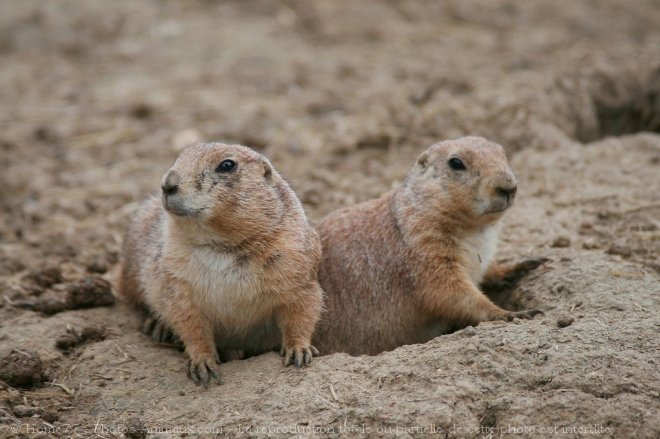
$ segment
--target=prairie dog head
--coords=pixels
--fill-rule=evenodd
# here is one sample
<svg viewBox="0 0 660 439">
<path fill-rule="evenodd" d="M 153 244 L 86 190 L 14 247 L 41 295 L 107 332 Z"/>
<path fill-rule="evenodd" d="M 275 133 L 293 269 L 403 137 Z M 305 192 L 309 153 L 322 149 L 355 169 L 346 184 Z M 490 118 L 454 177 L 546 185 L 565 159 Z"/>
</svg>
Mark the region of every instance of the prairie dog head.
<svg viewBox="0 0 660 439">
<path fill-rule="evenodd" d="M 161 181 L 162 199 L 163 206 L 173 219 L 179 223 L 192 222 L 225 238 L 245 239 L 248 235 L 266 231 L 276 226 L 284 213 L 286 201 L 279 185 L 283 182 L 266 157 L 244 146 L 218 143 L 201 143 L 186 147 L 180 154 L 171 168 L 166 172 Z"/>
<path fill-rule="evenodd" d="M 415 165 L 408 175 L 407 184 L 415 197 L 422 200 L 426 208 L 433 212 L 437 210 L 444 216 L 450 215 L 469 225 L 482 226 L 496 221 L 513 203 L 517 189 L 517 181 L 509 166 L 503 147 L 480 137 L 465 137 L 459 139 L 440 142 L 433 145 L 420 154 Z"/>
</svg>

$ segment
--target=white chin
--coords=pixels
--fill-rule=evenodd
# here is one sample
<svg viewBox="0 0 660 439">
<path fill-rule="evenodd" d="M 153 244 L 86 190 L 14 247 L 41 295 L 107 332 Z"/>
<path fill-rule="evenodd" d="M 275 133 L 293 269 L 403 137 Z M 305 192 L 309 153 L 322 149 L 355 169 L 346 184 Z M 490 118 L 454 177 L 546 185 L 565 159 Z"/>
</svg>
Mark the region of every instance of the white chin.
<svg viewBox="0 0 660 439">
<path fill-rule="evenodd" d="M 482 216 L 499 215 L 500 215 L 507 210 L 509 206 L 506 204 L 498 204 L 494 205 L 490 205 L 485 207 L 482 211 Z"/>
</svg>

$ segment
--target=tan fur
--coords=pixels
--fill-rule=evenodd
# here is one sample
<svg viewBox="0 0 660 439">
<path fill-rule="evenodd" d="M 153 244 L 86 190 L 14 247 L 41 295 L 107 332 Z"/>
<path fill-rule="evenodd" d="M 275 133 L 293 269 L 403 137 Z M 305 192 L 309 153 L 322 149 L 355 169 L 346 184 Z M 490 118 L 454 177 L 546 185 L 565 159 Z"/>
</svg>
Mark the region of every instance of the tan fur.
<svg viewBox="0 0 660 439">
<path fill-rule="evenodd" d="M 401 186 L 377 199 L 335 212 L 324 219 L 318 227 L 324 251 L 318 279 L 327 295 L 327 311 L 314 337 L 315 343 L 326 353 L 338 351 L 354 354 L 374 354 L 406 344 L 423 342 L 454 329 L 488 320 L 533 316 L 537 311 L 515 313 L 496 306 L 477 287 L 487 273 L 491 276 L 503 276 L 507 270 L 491 263 L 496 248 L 498 220 L 514 199 L 498 193 L 498 189 L 515 190 L 516 182 L 501 146 L 477 137 L 467 137 L 458 140 L 441 142 L 423 152 Z M 450 158 L 460 158 L 468 169 L 452 170 L 447 163 Z"/>
<path fill-rule="evenodd" d="M 293 191 L 265 157 L 243 146 L 211 143 L 193 145 L 184 150 L 163 179 L 163 195 L 146 201 L 133 220 L 126 236 L 118 288 L 119 296 L 129 302 L 147 309 L 155 319 L 148 328 L 159 338 L 165 331 L 172 331 L 183 343 L 190 358 L 189 374 L 195 381 L 207 384 L 210 377 L 217 376 L 217 355 L 236 358 L 236 352 L 252 355 L 281 347 L 286 355 L 285 363 L 308 364 L 315 350 L 309 342 L 321 310 L 323 293 L 316 279 L 320 257 L 320 241 L 307 219 L 300 203 Z M 218 164 L 227 159 L 234 160 L 238 167 L 232 172 L 217 172 Z M 176 192 L 165 197 L 166 188 L 176 182 Z"/>
</svg>

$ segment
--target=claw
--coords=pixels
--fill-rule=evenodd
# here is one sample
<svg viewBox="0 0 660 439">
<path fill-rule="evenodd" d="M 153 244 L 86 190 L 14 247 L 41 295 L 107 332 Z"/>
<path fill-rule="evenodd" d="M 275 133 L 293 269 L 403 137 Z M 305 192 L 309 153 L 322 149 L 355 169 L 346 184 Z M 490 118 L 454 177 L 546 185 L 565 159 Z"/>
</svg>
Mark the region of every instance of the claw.
<svg viewBox="0 0 660 439">
<path fill-rule="evenodd" d="M 523 311 L 519 314 L 526 316 L 523 318 L 532 319 L 537 315 L 541 315 L 545 314 L 542 312 L 544 311 L 534 309 L 530 310 Z"/>
<path fill-rule="evenodd" d="M 196 370 L 201 382 L 204 386 L 204 387 L 208 387 L 209 381 L 209 376 L 205 362 L 201 364 L 196 367 Z"/>
<path fill-rule="evenodd" d="M 284 366 L 286 367 L 292 364 L 293 360 L 293 356 L 290 354 L 286 354 L 286 355 L 284 359 Z"/>
<path fill-rule="evenodd" d="M 165 329 L 164 333 L 163 342 L 165 343 L 176 344 L 177 342 L 177 338 L 174 333 L 173 331 L 168 328 Z"/>
<path fill-rule="evenodd" d="M 143 325 L 142 326 L 142 332 L 150 336 L 153 332 L 153 329 L 156 322 L 156 320 L 150 317 L 147 317 L 144 321 Z"/>
<path fill-rule="evenodd" d="M 303 361 L 306 366 L 310 365 L 312 360 L 313 355 L 311 349 L 305 349 L 303 353 Z"/>
<path fill-rule="evenodd" d="M 550 260 L 549 258 L 539 258 L 535 259 L 528 259 L 518 263 L 514 266 L 510 273 L 509 272 L 503 279 L 508 281 L 513 282 L 517 281 L 530 274 L 531 272 Z"/>
<path fill-rule="evenodd" d="M 162 323 L 161 322 L 157 322 L 154 327 L 152 334 L 152 336 L 156 341 L 161 342 L 163 335 L 164 327 Z"/>
<path fill-rule="evenodd" d="M 175 344 L 180 342 L 178 337 L 164 322 L 152 317 L 147 317 L 144 321 L 141 329 L 143 333 L 149 336 L 158 342 L 163 343 L 171 343 Z"/>
<path fill-rule="evenodd" d="M 517 267 L 525 272 L 529 272 L 537 268 L 550 260 L 549 258 L 538 258 L 532 259 L 525 260 L 516 265 Z"/>
<path fill-rule="evenodd" d="M 311 346 L 302 347 L 284 348 L 284 356 L 283 363 L 285 367 L 292 365 L 297 368 L 301 368 L 303 366 L 307 366 L 311 364 L 314 355 L 319 355 L 319 351 L 315 347 Z"/>
<path fill-rule="evenodd" d="M 192 362 L 192 360 L 189 360 L 187 366 L 187 374 L 188 378 L 192 380 L 195 384 L 199 385 L 199 379 L 195 372 L 194 373 L 195 366 Z"/>
<path fill-rule="evenodd" d="M 221 385 L 222 381 L 221 376 L 217 366 L 218 362 L 213 356 L 207 356 L 195 361 L 189 359 L 187 370 L 188 377 L 197 385 L 202 385 L 208 389 L 212 377 Z"/>
<path fill-rule="evenodd" d="M 529 310 L 517 311 L 508 311 L 502 314 L 494 315 L 496 316 L 491 317 L 491 320 L 498 320 L 511 321 L 516 318 L 523 319 L 533 319 L 537 315 L 543 315 L 544 311 L 533 309 Z"/>
<path fill-rule="evenodd" d="M 212 376 L 215 380 L 221 383 L 222 381 L 221 377 L 217 369 L 215 368 L 211 368 L 209 369 Z"/>
</svg>

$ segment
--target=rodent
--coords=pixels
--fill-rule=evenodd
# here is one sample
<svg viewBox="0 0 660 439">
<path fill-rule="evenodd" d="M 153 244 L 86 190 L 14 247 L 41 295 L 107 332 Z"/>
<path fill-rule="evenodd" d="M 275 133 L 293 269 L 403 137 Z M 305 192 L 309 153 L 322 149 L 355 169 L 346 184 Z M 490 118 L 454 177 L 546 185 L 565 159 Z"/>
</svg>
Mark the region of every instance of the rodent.
<svg viewBox="0 0 660 439">
<path fill-rule="evenodd" d="M 221 382 L 219 364 L 220 359 L 241 358 L 280 348 L 286 365 L 307 365 L 318 351 L 309 342 L 321 312 L 323 293 L 316 278 L 322 250 L 319 237 L 309 222 L 297 196 L 265 156 L 243 146 L 218 143 L 201 143 L 186 147 L 163 177 L 160 196 L 153 196 L 145 201 L 131 222 L 124 242 L 117 296 L 149 312 L 144 329 L 160 341 L 175 339 L 181 341 L 189 358 L 188 375 L 194 382 L 207 386 L 213 378 Z"/>
<path fill-rule="evenodd" d="M 509 166 L 503 147 L 480 137 L 465 137 L 436 143 L 421 153 L 402 184 L 379 198 L 330 213 L 317 227 L 324 249 L 318 278 L 326 296 L 326 309 L 313 340 L 323 353 L 344 352 L 354 355 L 375 354 L 407 344 L 420 343 L 456 329 L 494 319 L 530 318 L 542 311 L 508 311 L 494 304 L 479 288 L 480 283 L 506 279 L 537 267 L 544 260 L 532 260 L 510 266 L 492 263 L 497 243 L 499 220 L 513 202 L 517 191 L 516 179 Z"/>
</svg>

